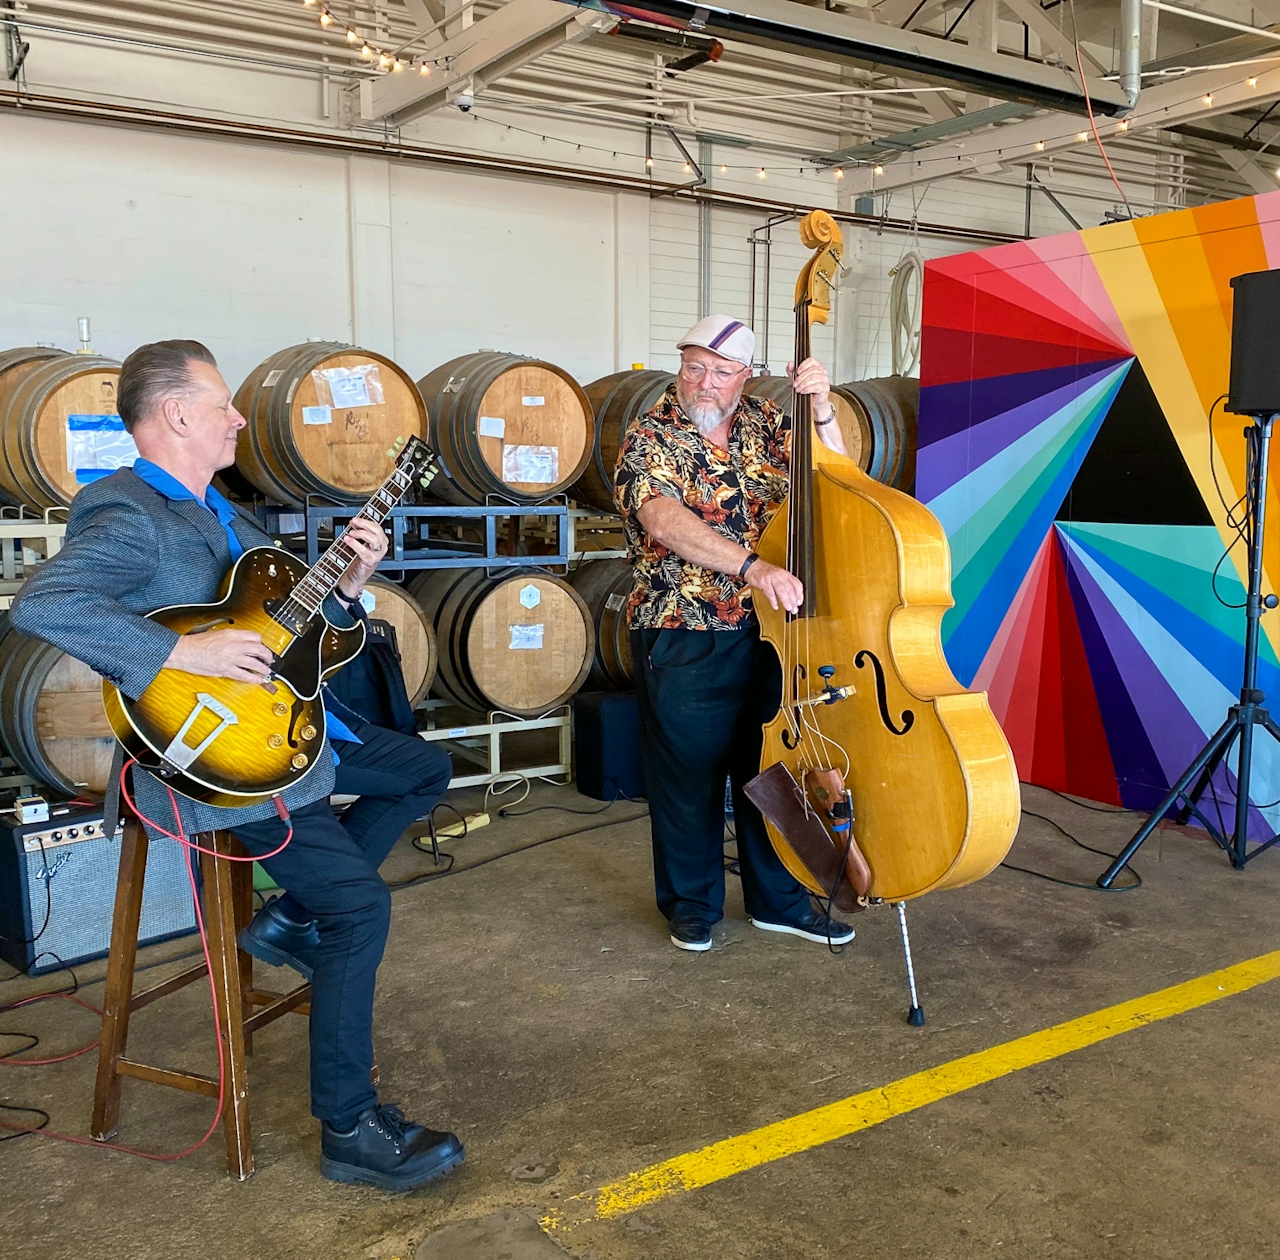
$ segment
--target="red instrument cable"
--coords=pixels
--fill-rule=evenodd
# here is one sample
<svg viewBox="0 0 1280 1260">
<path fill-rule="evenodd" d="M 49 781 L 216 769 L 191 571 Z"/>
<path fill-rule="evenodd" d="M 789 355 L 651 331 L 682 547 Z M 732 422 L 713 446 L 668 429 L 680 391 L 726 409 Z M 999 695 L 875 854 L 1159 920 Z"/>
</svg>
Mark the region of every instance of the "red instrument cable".
<svg viewBox="0 0 1280 1260">
<path fill-rule="evenodd" d="M 219 1060 L 217 1105 L 213 1119 L 206 1132 L 197 1142 L 175 1154 L 159 1154 L 124 1145 L 43 1129 L 30 1128 L 0 1120 L 0 1128 L 16 1133 L 29 1134 L 85 1146 L 115 1150 L 154 1162 L 173 1162 L 194 1153 L 210 1139 L 221 1121 L 225 1100 L 225 1060 L 208 939 L 192 864 L 191 849 L 227 861 L 257 861 L 254 857 L 219 853 L 188 840 L 182 830 L 182 820 L 175 793 L 166 785 L 178 832 L 171 832 L 140 813 L 128 791 L 125 777 L 137 759 L 130 758 L 122 768 L 120 778 L 122 797 L 142 822 L 156 832 L 185 846 L 185 863 L 210 987 Z M 71 1053 L 46 1060 L 24 1060 L 0 1059 L 0 1066 L 38 1066 L 57 1063 L 78 1057 L 96 1048 L 100 1043 L 96 1041 Z M 272 798 L 278 815 L 288 828 L 286 837 L 280 846 L 263 857 L 270 858 L 281 852 L 293 839 L 293 825 L 287 807 L 278 795 Z M 2 1010 L 11 1010 L 52 997 L 65 997 L 100 1015 L 102 1010 L 71 994 L 40 994 L 14 1003 Z"/>
</svg>

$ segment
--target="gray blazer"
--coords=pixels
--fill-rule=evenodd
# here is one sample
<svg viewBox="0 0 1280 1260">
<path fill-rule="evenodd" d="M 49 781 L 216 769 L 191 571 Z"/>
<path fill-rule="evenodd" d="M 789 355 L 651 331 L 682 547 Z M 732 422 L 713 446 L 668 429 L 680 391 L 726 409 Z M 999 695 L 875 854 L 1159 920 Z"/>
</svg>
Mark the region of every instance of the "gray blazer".
<svg viewBox="0 0 1280 1260">
<path fill-rule="evenodd" d="M 158 673 L 179 637 L 141 614 L 169 605 L 213 601 L 232 560 L 225 531 L 214 515 L 193 500 L 168 500 L 129 469 L 122 469 L 85 487 L 73 499 L 63 550 L 36 569 L 23 586 L 10 611 L 11 624 L 24 633 L 46 640 L 87 664 L 133 699 L 138 697 Z M 272 802 L 235 810 L 210 806 L 178 796 L 185 830 L 189 833 L 226 828 L 276 815 Z M 173 831 L 173 809 L 162 781 L 135 768 L 133 775 L 135 801 L 145 817 Z M 334 782 L 333 757 L 320 755 L 309 773 L 282 796 L 290 810 L 329 796 Z M 274 542 L 243 512 L 231 525 L 245 549 Z M 350 627 L 355 621 L 332 596 L 322 610 L 335 626 Z"/>
</svg>

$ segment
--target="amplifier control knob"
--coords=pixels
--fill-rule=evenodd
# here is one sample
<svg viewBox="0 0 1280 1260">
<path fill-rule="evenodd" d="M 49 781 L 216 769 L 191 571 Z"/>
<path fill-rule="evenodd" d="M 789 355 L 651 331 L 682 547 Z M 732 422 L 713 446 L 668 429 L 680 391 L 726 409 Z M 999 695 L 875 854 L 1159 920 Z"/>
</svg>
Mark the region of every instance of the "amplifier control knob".
<svg viewBox="0 0 1280 1260">
<path fill-rule="evenodd" d="M 83 833 L 86 837 L 91 836 L 96 833 L 96 828 L 94 824 L 87 824 L 83 829 Z"/>
<path fill-rule="evenodd" d="M 67 834 L 69 838 L 74 839 L 79 835 L 79 831 L 75 828 L 69 829 Z"/>
<path fill-rule="evenodd" d="M 57 841 L 61 840 L 63 836 L 61 831 L 55 831 L 50 834 L 50 839 Z"/>
</svg>

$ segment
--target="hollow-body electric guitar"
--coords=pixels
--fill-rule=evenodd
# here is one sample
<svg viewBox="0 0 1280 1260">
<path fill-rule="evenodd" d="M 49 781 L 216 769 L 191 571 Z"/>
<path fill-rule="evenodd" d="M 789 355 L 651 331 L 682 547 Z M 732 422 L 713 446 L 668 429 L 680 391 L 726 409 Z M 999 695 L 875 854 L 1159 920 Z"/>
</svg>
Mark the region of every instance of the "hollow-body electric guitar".
<svg viewBox="0 0 1280 1260">
<path fill-rule="evenodd" d="M 270 679 L 256 684 L 164 668 L 135 701 L 108 682 L 103 685 L 104 710 L 117 738 L 131 757 L 183 795 L 214 805 L 240 807 L 271 799 L 306 775 L 325 746 L 326 721 L 320 690 L 324 679 L 354 658 L 364 646 L 365 626 L 335 627 L 325 617 L 321 608 L 356 556 L 341 533 L 312 568 L 281 548 L 262 546 L 245 551 L 224 579 L 220 600 L 213 603 L 169 606 L 146 615 L 182 635 L 232 628 L 256 631 L 274 655 Z M 412 484 L 427 485 L 436 472 L 431 449 L 416 436 L 397 444 L 395 469 L 358 515 L 381 524 Z"/>
</svg>

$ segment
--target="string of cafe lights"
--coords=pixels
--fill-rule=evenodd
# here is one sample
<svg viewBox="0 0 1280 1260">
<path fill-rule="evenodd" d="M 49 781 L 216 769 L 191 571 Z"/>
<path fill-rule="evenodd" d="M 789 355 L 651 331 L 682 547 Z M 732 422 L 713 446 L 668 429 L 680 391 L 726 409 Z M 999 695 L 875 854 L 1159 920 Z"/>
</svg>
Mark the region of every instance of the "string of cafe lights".
<svg viewBox="0 0 1280 1260">
<path fill-rule="evenodd" d="M 434 62 L 429 58 L 407 61 L 399 55 L 400 50 L 388 53 L 375 41 L 369 38 L 355 25 L 335 15 L 322 0 L 302 0 L 303 7 L 316 11 L 319 24 L 323 30 L 343 29 L 348 45 L 358 45 L 361 58 L 387 73 L 401 72 L 411 65 L 423 76 L 430 75 Z M 609 154 L 615 161 L 619 156 L 619 151 L 566 139 L 519 127 L 472 113 L 471 118 L 477 122 L 483 121 L 507 131 L 536 137 L 541 141 L 571 145 L 579 152 L 584 150 Z M 741 171 L 752 171 L 760 181 L 767 180 L 770 174 L 784 175 L 794 169 L 799 177 L 807 173 L 803 165 L 795 167 L 790 163 L 774 166 L 758 164 L 730 164 L 721 162 L 715 165 L 720 174 Z M 652 173 L 657 162 L 672 166 L 678 159 L 660 159 L 649 155 L 643 159 L 646 172 Z M 845 177 L 845 168 L 836 166 L 832 171 L 833 179 L 838 182 Z M 692 163 L 686 160 L 681 163 L 681 173 L 688 175 L 695 173 Z M 812 168 L 814 175 L 821 175 L 827 168 L 816 165 Z M 876 176 L 883 174 L 883 167 L 878 164 L 872 170 Z"/>
<path fill-rule="evenodd" d="M 388 52 L 375 40 L 368 37 L 355 25 L 333 13 L 322 0 L 302 0 L 303 7 L 316 11 L 320 27 L 326 31 L 344 30 L 347 43 L 352 46 L 359 45 L 359 54 L 363 60 L 386 72 L 401 72 L 412 65 L 422 77 L 430 74 L 434 63 L 430 58 L 406 59 L 401 56 L 402 49 Z"/>
<path fill-rule="evenodd" d="M 754 173 L 759 180 L 767 180 L 770 175 L 787 175 L 794 171 L 797 176 L 812 174 L 819 177 L 829 170 L 835 181 L 843 180 L 846 172 L 842 167 L 831 168 L 815 164 L 808 167 L 791 162 L 765 165 L 754 163 L 743 164 L 718 162 L 709 166 L 720 174 L 743 172 Z M 470 115 L 473 122 L 487 124 L 505 131 L 533 137 L 544 143 L 553 143 L 568 146 L 579 152 L 583 151 L 609 155 L 611 159 L 635 160 L 638 155 L 624 153 L 619 150 L 547 134 L 500 121 L 473 111 Z M 668 168 L 679 165 L 682 175 L 693 175 L 696 170 L 690 161 L 678 157 L 666 158 L 650 155 L 640 159 L 646 172 L 652 174 L 659 166 Z M 884 173 L 882 165 L 873 166 L 873 173 L 878 176 Z M 856 166 L 867 165 L 860 162 L 852 162 Z"/>
</svg>

